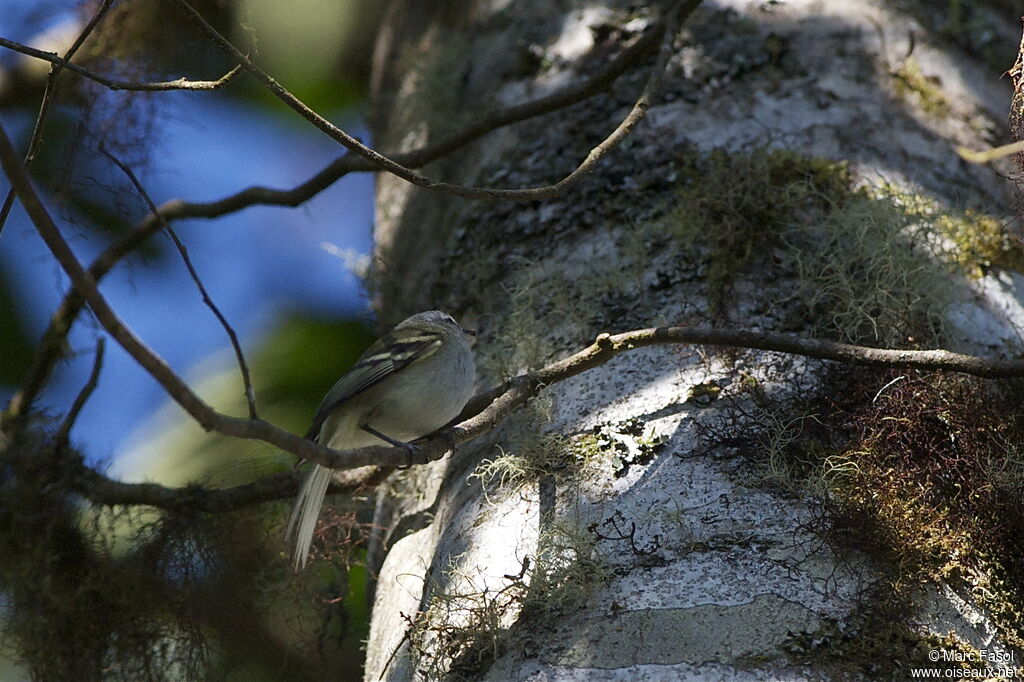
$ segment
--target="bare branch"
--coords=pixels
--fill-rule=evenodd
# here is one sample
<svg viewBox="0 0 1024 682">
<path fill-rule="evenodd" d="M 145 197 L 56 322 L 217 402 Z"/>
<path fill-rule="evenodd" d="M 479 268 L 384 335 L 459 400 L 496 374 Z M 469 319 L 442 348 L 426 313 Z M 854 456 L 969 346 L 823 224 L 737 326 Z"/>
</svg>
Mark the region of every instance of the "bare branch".
<svg viewBox="0 0 1024 682">
<path fill-rule="evenodd" d="M 193 81 L 183 77 L 169 81 L 144 82 L 115 80 L 94 72 L 86 68 L 68 61 L 68 57 L 62 58 L 53 53 L 44 51 L 4 38 L 0 37 L 0 46 L 58 65 L 68 70 L 98 83 L 111 90 L 138 91 L 148 92 L 181 90 L 208 91 L 220 89 L 232 81 L 241 71 L 241 66 L 236 66 L 218 79 L 210 81 Z"/>
<path fill-rule="evenodd" d="M 418 166 L 441 157 L 497 128 L 550 112 L 582 101 L 602 91 L 619 76 L 640 62 L 660 41 L 664 33 L 664 22 L 659 22 L 649 28 L 631 45 L 590 78 L 565 87 L 534 101 L 501 109 L 491 114 L 479 117 L 480 123 L 474 123 L 437 143 L 396 155 L 394 159 L 403 164 Z M 167 221 L 188 218 L 215 218 L 255 205 L 297 206 L 311 198 L 348 173 L 375 171 L 378 167 L 361 156 L 348 152 L 333 161 L 308 180 L 293 188 L 285 190 L 253 186 L 214 202 L 189 202 L 178 199 L 167 201 L 159 207 L 158 215 Z M 68 331 L 85 302 L 72 287 L 54 314 L 30 366 L 2 416 L 7 423 L 19 419 L 27 413 L 59 357 Z M 96 281 L 100 280 L 123 258 L 159 229 L 162 224 L 152 212 L 134 228 L 109 246 L 90 266 L 89 272 Z"/>
<path fill-rule="evenodd" d="M 112 4 L 112 0 L 103 0 L 97 11 L 65 53 L 60 63 L 52 63 L 48 75 L 36 120 L 30 139 L 24 161 L 26 168 L 30 166 L 36 155 L 42 136 L 42 128 L 49 111 L 55 89 L 55 85 L 64 65 L 70 62 L 81 46 L 92 32 Z M 12 187 L 8 192 L 0 211 L 0 232 L 1 234 L 13 206 L 15 194 Z"/>
<path fill-rule="evenodd" d="M 686 0 L 671 9 L 667 18 L 665 32 L 657 60 L 642 94 L 627 116 L 605 140 L 592 150 L 577 168 L 557 183 L 542 187 L 522 189 L 500 189 L 468 186 L 435 181 L 430 179 L 365 145 L 311 109 L 255 64 L 209 24 L 184 0 L 172 0 L 219 47 L 252 74 L 275 96 L 336 141 L 379 167 L 417 186 L 464 198 L 515 201 L 547 199 L 559 196 L 566 189 L 577 182 L 636 126 L 646 113 L 655 92 L 659 88 L 678 27 L 700 3 L 700 0 Z"/>
<path fill-rule="evenodd" d="M 464 411 L 462 422 L 417 442 L 417 454 L 423 463 L 441 458 L 456 446 L 473 440 L 491 431 L 507 417 L 546 387 L 603 364 L 619 354 L 642 347 L 669 344 L 696 344 L 778 352 L 846 363 L 897 368 L 960 372 L 987 378 L 1024 377 L 1024 360 L 994 360 L 936 350 L 913 351 L 879 349 L 829 341 L 807 339 L 792 335 L 729 329 L 692 328 L 678 326 L 642 329 L 614 335 L 603 334 L 589 347 L 539 370 L 516 377 L 503 385 L 476 395 Z M 252 483 L 218 490 L 205 489 L 195 485 L 179 488 L 170 488 L 154 484 L 134 484 L 115 481 L 84 467 L 74 478 L 76 489 L 97 504 L 142 504 L 171 509 L 187 503 L 191 509 L 216 512 L 289 497 L 298 489 L 298 471 L 268 476 Z M 332 492 L 346 492 L 374 487 L 408 456 L 403 448 L 369 447 L 337 454 L 338 467 L 362 467 L 335 475 Z M 386 466 L 363 466 L 367 460 Z"/>
<path fill-rule="evenodd" d="M 250 419 L 258 419 L 255 394 L 252 384 L 249 370 L 237 335 L 225 317 L 213 301 L 198 274 L 184 245 L 170 225 L 161 216 L 155 204 L 131 168 L 105 149 L 100 151 L 123 171 L 146 203 L 152 215 L 166 231 L 173 242 L 181 257 L 205 304 L 218 320 L 228 336 L 234 351 L 241 375 Z"/>
<path fill-rule="evenodd" d="M 93 366 L 88 380 L 76 397 L 71 407 L 54 438 L 55 446 L 59 449 L 67 445 L 71 430 L 85 404 L 97 386 L 102 367 L 105 348 L 105 340 L 102 336 L 97 341 Z"/>
<path fill-rule="evenodd" d="M 545 387 L 581 373 L 604 363 L 622 352 L 652 345 L 685 343 L 771 351 L 845 363 L 898 368 L 947 371 L 970 374 L 985 378 L 1003 378 L 1024 377 L 1024 360 L 998 360 L 953 353 L 945 350 L 897 350 L 879 349 L 823 340 L 808 339 L 792 335 L 731 329 L 672 327 L 657 327 L 614 335 L 602 334 L 590 347 L 540 370 L 516 377 L 504 385 L 474 398 L 463 415 L 474 415 L 451 429 L 448 438 L 458 445 L 490 432 L 498 423 Z M 422 448 L 420 452 L 429 457 L 433 456 L 441 448 Z"/>
</svg>

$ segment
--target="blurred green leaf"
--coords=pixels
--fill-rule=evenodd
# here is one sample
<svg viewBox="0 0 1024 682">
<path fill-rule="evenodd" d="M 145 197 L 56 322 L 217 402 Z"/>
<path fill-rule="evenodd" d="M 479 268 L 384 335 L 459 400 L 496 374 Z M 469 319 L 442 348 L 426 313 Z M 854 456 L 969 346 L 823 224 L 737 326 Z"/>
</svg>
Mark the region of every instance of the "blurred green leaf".
<svg viewBox="0 0 1024 682">
<path fill-rule="evenodd" d="M 263 380 L 259 389 L 262 396 L 270 402 L 292 399 L 309 411 L 310 417 L 321 398 L 372 342 L 375 337 L 367 325 L 358 321 L 327 321 L 292 314 L 284 320 L 267 339 L 254 362 Z"/>
<path fill-rule="evenodd" d="M 322 397 L 373 340 L 373 334 L 363 322 L 316 319 L 296 313 L 285 316 L 263 340 L 256 352 L 249 352 L 247 356 L 261 417 L 296 433 L 305 432 Z M 168 403 L 167 412 L 152 419 L 151 436 L 129 455 L 123 475 L 133 479 L 147 479 L 177 486 L 194 480 L 222 486 L 244 483 L 266 473 L 283 469 L 294 464 L 294 457 L 263 443 L 228 438 L 206 432 Z M 245 415 L 247 411 L 239 372 L 232 356 L 225 352 L 210 360 L 199 371 L 198 390 L 211 404 L 227 414 Z"/>
<path fill-rule="evenodd" d="M 286 4 L 275 0 L 246 0 L 240 3 L 239 18 L 243 27 L 236 30 L 232 40 L 240 47 L 254 42 L 256 63 L 307 105 L 324 115 L 358 105 L 365 99 L 368 90 L 370 58 L 380 19 L 387 3 L 356 0 L 294 0 Z M 241 93 L 273 112 L 279 112 L 295 123 L 306 126 L 253 79 L 246 79 L 234 93 Z"/>
</svg>

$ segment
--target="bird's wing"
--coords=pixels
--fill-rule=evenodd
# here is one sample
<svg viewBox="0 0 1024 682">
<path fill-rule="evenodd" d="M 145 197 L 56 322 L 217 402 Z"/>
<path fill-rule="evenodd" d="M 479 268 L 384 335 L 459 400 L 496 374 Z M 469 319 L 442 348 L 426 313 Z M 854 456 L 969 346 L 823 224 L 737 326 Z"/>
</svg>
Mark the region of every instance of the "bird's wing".
<svg viewBox="0 0 1024 682">
<path fill-rule="evenodd" d="M 414 329 L 400 329 L 391 331 L 371 345 L 348 371 L 343 375 L 322 400 L 305 437 L 315 440 L 324 422 L 341 403 L 364 391 L 407 366 L 414 361 L 429 356 L 442 345 L 442 338 L 438 333 Z"/>
</svg>

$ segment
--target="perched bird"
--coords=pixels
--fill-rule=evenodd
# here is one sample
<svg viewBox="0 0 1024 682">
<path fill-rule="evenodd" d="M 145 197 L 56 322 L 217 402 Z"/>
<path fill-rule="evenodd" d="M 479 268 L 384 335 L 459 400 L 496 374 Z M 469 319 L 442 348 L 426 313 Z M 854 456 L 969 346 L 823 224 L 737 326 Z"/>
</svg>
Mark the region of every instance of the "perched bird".
<svg viewBox="0 0 1024 682">
<path fill-rule="evenodd" d="M 374 343 L 338 381 L 323 399 L 305 436 L 333 449 L 348 449 L 387 444 L 413 449 L 409 442 L 438 430 L 458 416 L 472 395 L 475 382 L 475 368 L 470 342 L 476 333 L 462 328 L 445 312 L 435 310 L 412 315 Z M 297 571 L 305 566 L 317 519 L 332 473 L 331 469 L 316 464 L 308 474 L 296 500 L 286 531 L 286 543 L 295 535 L 294 566 Z"/>
</svg>

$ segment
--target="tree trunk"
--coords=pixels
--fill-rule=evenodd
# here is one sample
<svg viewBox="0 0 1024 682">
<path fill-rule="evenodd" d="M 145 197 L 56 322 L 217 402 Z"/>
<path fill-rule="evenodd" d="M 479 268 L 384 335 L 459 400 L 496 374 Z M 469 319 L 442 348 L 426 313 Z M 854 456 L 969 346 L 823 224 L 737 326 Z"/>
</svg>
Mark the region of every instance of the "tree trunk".
<svg viewBox="0 0 1024 682">
<path fill-rule="evenodd" d="M 978 665 L 983 650 L 1022 664 L 1024 577 L 1019 539 L 1024 522 L 1010 504 L 1024 475 L 1011 456 L 1024 434 L 1006 407 L 1015 388 L 936 374 L 855 370 L 795 356 L 732 349 L 661 346 L 634 351 L 550 389 L 489 437 L 439 461 L 396 476 L 378 503 L 380 565 L 365 679 L 578 679 L 907 678 L 909 668 Z M 476 350 L 483 388 L 585 346 L 598 334 L 666 324 L 734 326 L 898 347 L 942 347 L 993 355 L 1018 349 L 1024 286 L 1021 249 L 1002 228 L 1011 205 L 1009 185 L 993 168 L 965 163 L 953 150 L 1004 144 L 1009 89 L 1000 76 L 1014 61 L 1014 14 L 985 3 L 795 1 L 706 3 L 682 26 L 659 98 L 644 122 L 597 170 L 557 200 L 526 203 L 473 202 L 425 191 L 383 173 L 378 179 L 374 296 L 386 322 L 436 306 L 481 332 Z M 393 151 L 416 148 L 499 106 L 531 100 L 591 72 L 660 17 L 660 7 L 569 2 L 394 2 L 376 54 L 376 146 Z M 433 179 L 517 188 L 553 182 L 569 172 L 623 117 L 647 81 L 649 64 L 621 77 L 608 92 L 553 114 L 500 130 L 424 169 Z"/>
</svg>

